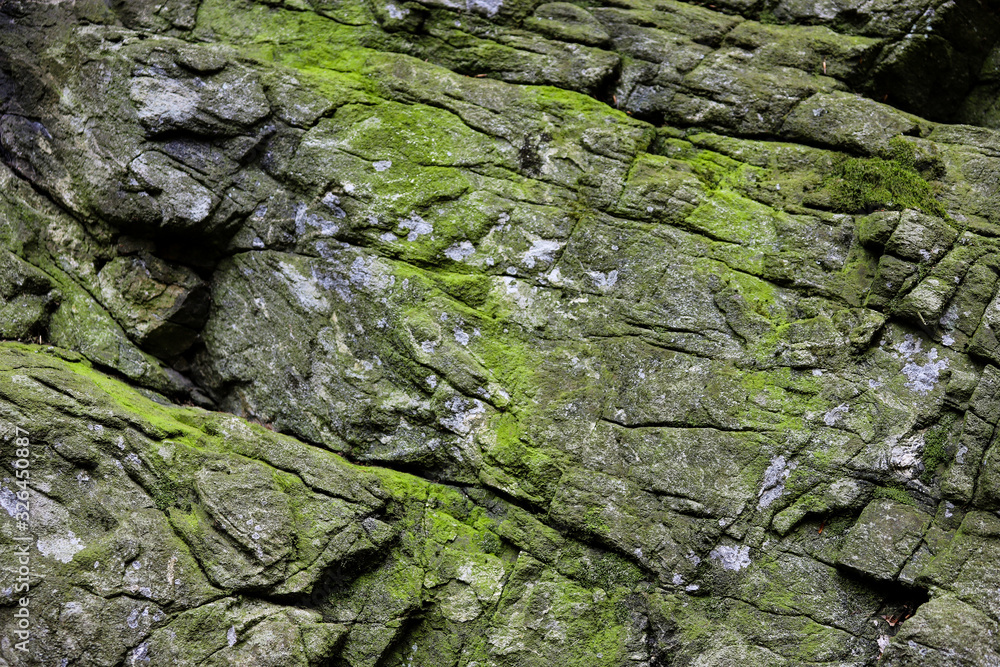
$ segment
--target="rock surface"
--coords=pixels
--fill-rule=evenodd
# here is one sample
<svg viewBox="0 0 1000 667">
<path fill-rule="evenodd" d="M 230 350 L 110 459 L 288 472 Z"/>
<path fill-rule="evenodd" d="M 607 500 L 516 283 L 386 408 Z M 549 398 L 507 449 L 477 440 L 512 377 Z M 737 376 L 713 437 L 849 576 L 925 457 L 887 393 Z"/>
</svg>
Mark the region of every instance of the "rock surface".
<svg viewBox="0 0 1000 667">
<path fill-rule="evenodd" d="M 1000 414 L 1000 51 L 996 2 L 788 0 L 545 2 L 538 0 L 193 0 L 36 3 L 0 3 L 0 356 L 0 504 L 9 516 L 0 523 L 0 665 L 662 666 L 671 665 L 1000 665 L 1000 448 L 994 437 Z M 16 549 L 29 543 L 30 573 L 22 577 Z M 27 607 L 30 639 L 16 635 Z"/>
</svg>

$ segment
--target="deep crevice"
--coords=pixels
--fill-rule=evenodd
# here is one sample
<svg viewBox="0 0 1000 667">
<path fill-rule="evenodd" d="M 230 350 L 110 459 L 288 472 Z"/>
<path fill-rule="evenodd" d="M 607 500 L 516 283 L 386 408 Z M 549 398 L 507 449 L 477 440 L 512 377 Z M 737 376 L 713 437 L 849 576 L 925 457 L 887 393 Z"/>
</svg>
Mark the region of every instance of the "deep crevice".
<svg viewBox="0 0 1000 667">
<path fill-rule="evenodd" d="M 901 624 L 914 615 L 919 607 L 930 600 L 929 590 L 925 587 L 898 581 L 890 581 L 876 580 L 844 567 L 838 567 L 837 571 L 844 578 L 874 592 L 882 601 L 880 606 L 874 615 L 880 622 L 880 626 L 884 628 L 889 636 L 893 636 L 899 631 Z"/>
</svg>

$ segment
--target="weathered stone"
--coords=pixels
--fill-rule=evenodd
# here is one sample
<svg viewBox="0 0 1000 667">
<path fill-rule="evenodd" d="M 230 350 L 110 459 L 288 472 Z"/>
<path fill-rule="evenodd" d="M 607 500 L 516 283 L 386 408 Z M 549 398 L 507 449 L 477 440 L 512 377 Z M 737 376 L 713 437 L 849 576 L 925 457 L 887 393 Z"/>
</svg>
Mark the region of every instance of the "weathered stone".
<svg viewBox="0 0 1000 667">
<path fill-rule="evenodd" d="M 183 352 L 193 344 L 208 315 L 209 301 L 207 287 L 193 271 L 178 267 L 171 267 L 161 260 L 148 254 L 130 257 L 120 257 L 105 265 L 98 274 L 102 302 L 126 329 L 130 336 L 145 349 L 160 357 L 171 357 Z"/>
<path fill-rule="evenodd" d="M 607 42 L 611 38 L 597 20 L 587 11 L 572 4 L 556 2 L 544 4 L 537 7 L 531 17 L 524 22 L 525 27 L 535 30 L 551 38 L 598 46 Z"/>
<path fill-rule="evenodd" d="M 994 639 L 998 630 L 995 620 L 951 595 L 932 600 L 920 608 L 915 616 L 902 627 L 900 633 L 893 637 L 882 656 L 882 664 L 896 666 L 916 664 L 934 667 L 949 665 L 987 665 L 996 663 L 1000 658 Z"/>
<path fill-rule="evenodd" d="M 16 518 L 19 491 L 31 495 L 30 525 L 0 530 L 9 552 L 25 531 L 32 537 L 32 664 L 511 665 L 800 664 L 971 664 L 994 649 L 1000 455 L 993 437 L 998 414 L 994 301 L 1000 266 L 999 153 L 989 92 L 996 87 L 996 23 L 991 4 L 719 0 L 714 6 L 678 0 L 548 3 L 532 0 L 239 0 L 2 5 L 0 40 L 0 334 L 52 345 L 0 345 L 0 430 L 15 461 L 0 476 L 0 505 Z M 18 428 L 30 433 L 30 483 L 19 477 Z M 16 608 L 16 569 L 0 570 L 2 602 Z M 3 642 L 0 659 L 23 665 L 18 648 Z M 938 123 L 971 118 L 988 128 Z"/>
<path fill-rule="evenodd" d="M 918 120 L 877 102 L 842 93 L 819 93 L 798 105 L 787 118 L 781 130 L 782 134 L 797 140 L 829 146 L 854 153 L 877 154 L 885 152 L 892 137 L 913 132 L 918 128 Z"/>
<path fill-rule="evenodd" d="M 904 564 L 912 555 L 922 539 L 931 519 L 914 508 L 891 500 L 875 500 L 868 505 L 848 533 L 837 560 L 838 564 L 879 580 L 893 580 L 898 576 Z"/>
</svg>

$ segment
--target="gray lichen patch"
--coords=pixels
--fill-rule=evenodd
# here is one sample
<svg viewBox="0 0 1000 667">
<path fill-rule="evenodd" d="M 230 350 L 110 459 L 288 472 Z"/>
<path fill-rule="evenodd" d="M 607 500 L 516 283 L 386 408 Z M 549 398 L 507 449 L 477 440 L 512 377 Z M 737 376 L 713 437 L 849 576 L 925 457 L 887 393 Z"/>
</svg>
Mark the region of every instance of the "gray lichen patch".
<svg viewBox="0 0 1000 667">
<path fill-rule="evenodd" d="M 737 571 L 743 570 L 751 565 L 748 546 L 727 546 L 723 545 L 711 550 L 709 554 L 710 559 L 718 562 L 721 567 L 726 570 Z"/>
</svg>

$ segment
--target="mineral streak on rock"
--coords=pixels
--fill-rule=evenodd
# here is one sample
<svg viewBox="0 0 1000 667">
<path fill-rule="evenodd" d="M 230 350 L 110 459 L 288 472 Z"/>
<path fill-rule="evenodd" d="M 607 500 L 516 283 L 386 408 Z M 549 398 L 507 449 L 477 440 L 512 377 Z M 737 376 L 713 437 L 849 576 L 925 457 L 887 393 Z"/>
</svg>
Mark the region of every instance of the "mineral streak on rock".
<svg viewBox="0 0 1000 667">
<path fill-rule="evenodd" d="M 1000 448 L 994 438 L 1000 414 L 1000 5 L 983 2 L 583 0 L 191 0 L 39 3 L 0 2 L 0 501 L 0 665 L 598 666 L 1000 665 Z M 16 642 L 23 583 L 29 584 L 30 640 Z M 31 573 L 20 579 L 14 550 L 29 536 Z"/>
</svg>

